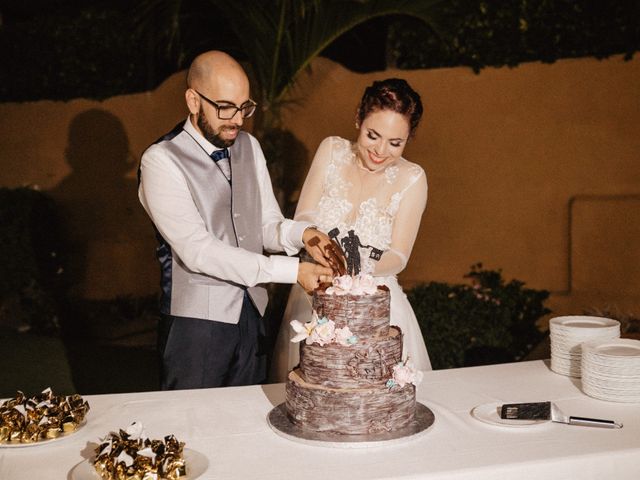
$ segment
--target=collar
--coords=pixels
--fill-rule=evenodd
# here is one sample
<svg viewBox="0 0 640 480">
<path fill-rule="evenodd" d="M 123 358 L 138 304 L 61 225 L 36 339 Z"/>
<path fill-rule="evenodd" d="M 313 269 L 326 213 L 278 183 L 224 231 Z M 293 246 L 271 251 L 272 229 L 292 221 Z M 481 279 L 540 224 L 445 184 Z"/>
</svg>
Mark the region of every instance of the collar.
<svg viewBox="0 0 640 480">
<path fill-rule="evenodd" d="M 190 117 L 187 118 L 183 126 L 184 131 L 190 134 L 209 156 L 215 151 L 223 149 L 216 146 L 211 143 L 204 137 L 203 137 L 192 123 Z"/>
</svg>

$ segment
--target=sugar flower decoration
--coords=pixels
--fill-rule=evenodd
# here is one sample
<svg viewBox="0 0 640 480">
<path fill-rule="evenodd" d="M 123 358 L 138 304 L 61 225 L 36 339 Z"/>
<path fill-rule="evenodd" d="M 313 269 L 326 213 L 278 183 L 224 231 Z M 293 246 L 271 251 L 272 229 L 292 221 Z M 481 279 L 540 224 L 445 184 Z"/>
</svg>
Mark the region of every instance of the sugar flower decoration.
<svg viewBox="0 0 640 480">
<path fill-rule="evenodd" d="M 353 345 L 357 343 L 357 338 L 351 331 L 347 325 L 345 327 L 337 329 L 335 331 L 336 342 L 344 346 L 348 346 Z"/>
<path fill-rule="evenodd" d="M 322 346 L 332 343 L 337 343 L 344 346 L 350 346 L 357 343 L 357 338 L 351 331 L 348 326 L 336 329 L 335 322 L 324 316 L 320 318 L 314 310 L 311 321 L 304 323 L 297 320 L 290 321 L 290 325 L 296 333 L 290 342 L 297 343 L 303 340 L 309 345 L 316 343 Z"/>
<path fill-rule="evenodd" d="M 353 277 L 349 275 L 341 275 L 343 276 L 334 277 L 332 286 L 326 289 L 326 294 L 344 295 L 348 294 L 351 290 L 353 283 Z"/>
<path fill-rule="evenodd" d="M 369 295 L 377 293 L 377 284 L 373 276 L 366 274 L 360 274 L 355 276 L 345 275 L 334 278 L 332 286 L 326 289 L 326 294 L 343 295 L 351 294 L 354 295 Z"/>
<path fill-rule="evenodd" d="M 373 276 L 369 275 L 358 275 L 355 279 L 354 284 L 354 288 L 352 288 L 352 294 L 360 294 L 371 295 L 377 293 L 377 284 Z"/>
<path fill-rule="evenodd" d="M 297 343 L 303 340 L 308 340 L 311 334 L 315 328 L 317 324 L 316 318 L 314 318 L 309 322 L 303 323 L 298 320 L 294 320 L 290 322 L 291 326 L 296 333 L 296 334 L 291 340 L 292 343 Z"/>
<path fill-rule="evenodd" d="M 387 381 L 386 386 L 390 388 L 397 386 L 401 388 L 410 383 L 416 386 L 422 381 L 423 375 L 422 371 L 416 370 L 411 361 L 407 358 L 404 362 L 400 362 L 393 367 L 393 377 Z"/>
<path fill-rule="evenodd" d="M 329 343 L 333 342 L 336 337 L 335 330 L 335 324 L 332 320 L 328 320 L 324 317 L 318 321 L 316 326 L 311 333 L 311 335 L 306 339 L 307 344 L 316 343 L 322 346 Z"/>
</svg>

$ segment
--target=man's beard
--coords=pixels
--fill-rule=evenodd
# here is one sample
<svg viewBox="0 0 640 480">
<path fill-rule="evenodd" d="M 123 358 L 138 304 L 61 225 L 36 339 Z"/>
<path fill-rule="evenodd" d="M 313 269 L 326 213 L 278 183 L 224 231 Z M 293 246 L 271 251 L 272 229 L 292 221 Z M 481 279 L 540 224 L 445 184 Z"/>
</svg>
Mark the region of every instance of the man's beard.
<svg viewBox="0 0 640 480">
<path fill-rule="evenodd" d="M 210 143 L 219 148 L 224 148 L 229 147 L 234 144 L 236 138 L 226 139 L 220 137 L 220 132 L 227 130 L 237 130 L 239 127 L 228 125 L 220 127 L 219 131 L 216 133 L 207 120 L 201 105 L 198 113 L 197 124 L 204 136 Z"/>
</svg>

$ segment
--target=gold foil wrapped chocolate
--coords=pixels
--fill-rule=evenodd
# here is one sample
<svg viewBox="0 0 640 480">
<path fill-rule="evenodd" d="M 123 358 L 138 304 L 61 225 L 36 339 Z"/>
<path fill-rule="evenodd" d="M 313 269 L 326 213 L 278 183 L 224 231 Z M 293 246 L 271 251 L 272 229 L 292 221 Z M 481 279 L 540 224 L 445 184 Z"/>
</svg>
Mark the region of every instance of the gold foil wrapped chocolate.
<svg viewBox="0 0 640 480">
<path fill-rule="evenodd" d="M 35 443 L 52 439 L 75 432 L 84 421 L 86 415 L 89 410 L 89 405 L 80 395 L 62 396 L 56 396 L 51 389 L 47 388 L 39 394 L 28 398 L 23 392 L 18 391 L 16 397 L 0 403 L 0 443 Z"/>
<path fill-rule="evenodd" d="M 184 442 L 180 442 L 172 435 L 164 436 L 165 441 L 147 438 L 141 423 L 134 423 L 125 430 L 120 429 L 118 433 L 112 432 L 104 438 L 96 449 L 96 457 L 94 461 L 94 466 L 98 474 L 105 480 L 177 480 L 186 477 L 186 467 L 183 455 Z"/>
</svg>

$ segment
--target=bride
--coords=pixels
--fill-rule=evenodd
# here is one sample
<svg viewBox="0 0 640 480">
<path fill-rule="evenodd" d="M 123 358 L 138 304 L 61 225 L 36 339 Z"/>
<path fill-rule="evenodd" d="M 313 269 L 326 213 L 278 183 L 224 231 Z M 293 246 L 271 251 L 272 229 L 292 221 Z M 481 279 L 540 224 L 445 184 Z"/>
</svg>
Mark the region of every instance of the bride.
<svg viewBox="0 0 640 480">
<path fill-rule="evenodd" d="M 355 143 L 340 137 L 329 137 L 321 142 L 302 189 L 294 220 L 309 221 L 338 240 L 353 243 L 354 238 L 358 241 L 362 272 L 372 274 L 378 283 L 387 285 L 391 293 L 390 324 L 399 326 L 404 334 L 403 359 L 410 357 L 416 369 L 430 370 L 431 366 L 424 341 L 414 312 L 396 277 L 406 266 L 416 238 L 427 199 L 427 178 L 421 167 L 403 158 L 402 154 L 407 142 L 414 134 L 424 110 L 419 96 L 405 80 L 394 78 L 375 82 L 365 90 L 356 114 L 356 127 L 359 132 Z M 298 285 L 294 285 L 289 298 L 276 343 L 272 367 L 272 381 L 285 382 L 287 372 L 299 363 L 299 344 L 289 341 L 294 335 L 289 323 L 294 319 L 304 323 L 311 320 L 311 297 Z"/>
</svg>

